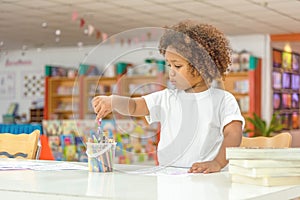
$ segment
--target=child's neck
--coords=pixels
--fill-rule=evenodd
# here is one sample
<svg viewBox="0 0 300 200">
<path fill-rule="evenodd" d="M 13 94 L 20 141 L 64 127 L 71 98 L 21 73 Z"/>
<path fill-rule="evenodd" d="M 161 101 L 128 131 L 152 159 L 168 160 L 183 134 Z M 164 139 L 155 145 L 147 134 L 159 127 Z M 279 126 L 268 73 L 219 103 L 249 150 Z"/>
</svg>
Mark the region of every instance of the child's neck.
<svg viewBox="0 0 300 200">
<path fill-rule="evenodd" d="M 184 91 L 187 93 L 196 93 L 204 91 L 208 89 L 208 88 L 207 84 L 203 81 L 202 81 L 200 82 L 199 82 L 195 84 L 189 88 L 185 89 Z"/>
</svg>

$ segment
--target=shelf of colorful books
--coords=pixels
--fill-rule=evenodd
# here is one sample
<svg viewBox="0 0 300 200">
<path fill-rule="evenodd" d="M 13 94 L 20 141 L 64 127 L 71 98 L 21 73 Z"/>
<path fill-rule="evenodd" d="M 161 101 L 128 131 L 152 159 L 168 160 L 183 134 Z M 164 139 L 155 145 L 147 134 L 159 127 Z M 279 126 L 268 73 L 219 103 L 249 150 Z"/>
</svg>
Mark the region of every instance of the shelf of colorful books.
<svg viewBox="0 0 300 200">
<path fill-rule="evenodd" d="M 123 120 L 110 120 L 104 119 L 101 124 L 101 127 L 104 132 L 104 135 L 114 138 L 117 143 L 115 160 L 114 163 L 129 164 L 156 165 L 156 156 L 157 128 L 155 124 L 150 126 L 145 124 L 143 121 Z M 97 123 L 93 120 L 43 120 L 43 129 L 48 138 L 50 148 L 56 161 L 57 160 L 76 161 L 87 162 L 87 158 L 85 146 L 87 139 L 91 134 L 92 132 L 97 131 Z"/>
<path fill-rule="evenodd" d="M 89 135 L 91 131 L 97 131 L 97 124 L 95 121 L 95 115 L 91 103 L 92 98 L 97 95 L 104 95 L 117 94 L 121 95 L 132 94 L 139 96 L 147 94 L 164 88 L 166 80 L 163 73 L 159 73 L 157 76 L 151 75 L 144 76 L 142 75 L 134 75 L 130 76 L 124 75 L 120 75 L 116 77 L 107 77 L 79 75 L 78 79 L 61 78 L 57 78 L 48 77 L 48 91 L 52 93 L 47 96 L 48 103 L 46 104 L 49 111 L 48 117 L 43 125 L 50 126 L 49 131 L 49 140 L 55 152 L 56 159 L 69 160 L 84 160 L 84 156 L 74 155 L 75 152 L 82 152 L 82 150 L 78 151 L 75 149 L 82 149 L 81 147 L 75 148 L 79 142 L 85 139 L 78 139 L 77 136 L 85 135 Z M 146 125 L 145 120 L 141 118 L 120 118 L 114 113 L 106 117 L 102 122 L 103 129 L 109 132 L 111 131 L 118 144 L 116 151 L 116 163 L 125 163 L 129 164 L 133 163 L 137 164 L 141 163 L 156 164 L 156 146 L 158 141 L 157 136 L 159 128 L 154 125 Z M 50 128 L 58 126 L 62 127 L 62 131 L 56 130 L 54 131 Z M 86 127 L 82 132 L 81 126 Z M 86 122 L 86 126 L 80 124 Z M 76 122 L 71 122 L 75 118 Z M 75 130 L 71 130 L 72 126 Z M 106 127 L 114 127 L 109 129 Z"/>
<path fill-rule="evenodd" d="M 273 59 L 272 79 L 273 99 L 273 112 L 279 113 L 279 117 L 282 119 L 282 123 L 284 127 L 284 130 L 298 129 L 300 127 L 299 112 L 300 104 L 299 106 L 300 86 L 300 70 L 299 66 L 300 60 L 300 54 L 293 52 L 287 52 L 283 50 L 276 49 L 272 49 Z"/>
</svg>

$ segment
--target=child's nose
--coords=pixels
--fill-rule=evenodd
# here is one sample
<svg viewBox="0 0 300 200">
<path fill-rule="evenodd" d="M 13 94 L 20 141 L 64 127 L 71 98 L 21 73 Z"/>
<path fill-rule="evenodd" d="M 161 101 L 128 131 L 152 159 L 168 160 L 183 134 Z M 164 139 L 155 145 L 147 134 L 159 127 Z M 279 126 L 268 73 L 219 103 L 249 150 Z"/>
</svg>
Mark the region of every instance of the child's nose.
<svg viewBox="0 0 300 200">
<path fill-rule="evenodd" d="M 176 75 L 176 72 L 174 70 L 170 69 L 169 72 L 169 76 L 173 76 L 172 77 Z"/>
</svg>

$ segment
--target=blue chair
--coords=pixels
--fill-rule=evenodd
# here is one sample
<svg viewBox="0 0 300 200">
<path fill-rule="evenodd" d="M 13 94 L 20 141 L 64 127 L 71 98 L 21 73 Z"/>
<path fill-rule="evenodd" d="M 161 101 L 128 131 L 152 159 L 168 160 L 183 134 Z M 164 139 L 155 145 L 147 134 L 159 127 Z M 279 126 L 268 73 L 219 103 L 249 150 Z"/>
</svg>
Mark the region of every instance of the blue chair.
<svg viewBox="0 0 300 200">
<path fill-rule="evenodd" d="M 28 134 L 34 131 L 35 130 L 39 130 L 41 134 L 43 134 L 43 130 L 42 125 L 38 124 L 0 124 L 0 133 L 8 133 L 17 134 L 24 133 Z"/>
</svg>

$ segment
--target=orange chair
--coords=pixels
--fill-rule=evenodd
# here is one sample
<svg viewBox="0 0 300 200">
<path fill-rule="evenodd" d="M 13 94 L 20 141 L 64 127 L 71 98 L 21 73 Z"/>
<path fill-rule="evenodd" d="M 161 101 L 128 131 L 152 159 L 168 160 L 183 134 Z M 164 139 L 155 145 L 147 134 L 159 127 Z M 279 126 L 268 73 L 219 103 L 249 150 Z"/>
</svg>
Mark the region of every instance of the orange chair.
<svg viewBox="0 0 300 200">
<path fill-rule="evenodd" d="M 242 140 L 240 147 L 244 147 L 271 148 L 287 148 L 291 147 L 292 137 L 288 132 L 284 132 L 276 135 L 272 137 L 265 137 L 261 136 L 257 137 L 243 137 Z"/>
<path fill-rule="evenodd" d="M 16 158 L 31 159 L 35 159 L 38 153 L 38 142 L 40 134 L 40 130 L 34 130 L 32 133 L 28 134 L 18 134 L 4 133 L 0 134 L 0 157 Z"/>
</svg>

